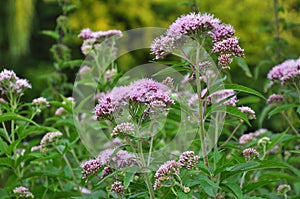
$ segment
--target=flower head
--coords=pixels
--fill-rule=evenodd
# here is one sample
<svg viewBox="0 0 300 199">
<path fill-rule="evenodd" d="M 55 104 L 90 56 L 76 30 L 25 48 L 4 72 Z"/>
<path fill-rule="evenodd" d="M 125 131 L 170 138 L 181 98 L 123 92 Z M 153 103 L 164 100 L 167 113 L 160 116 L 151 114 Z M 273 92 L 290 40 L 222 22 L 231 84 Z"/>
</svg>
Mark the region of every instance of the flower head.
<svg viewBox="0 0 300 199">
<path fill-rule="evenodd" d="M 287 81 L 300 77 L 300 58 L 296 59 L 298 60 L 287 60 L 280 64 L 273 67 L 269 72 L 267 76 L 272 82 L 276 81 L 280 81 L 281 85 L 285 85 Z"/>
<path fill-rule="evenodd" d="M 238 108 L 241 112 L 246 114 L 248 119 L 253 120 L 251 119 L 256 119 L 255 111 L 251 109 L 252 108 L 245 106 L 241 106 L 243 107 L 238 107 Z"/>
<path fill-rule="evenodd" d="M 199 156 L 195 155 L 193 151 L 187 151 L 183 153 L 180 157 L 178 162 L 180 166 L 186 168 L 188 170 L 189 170 L 196 166 L 196 165 L 199 161 Z"/>
<path fill-rule="evenodd" d="M 259 153 L 255 150 L 257 149 L 252 148 L 248 148 L 242 151 L 243 155 L 246 159 L 248 161 L 256 157 L 259 157 Z"/>
<path fill-rule="evenodd" d="M 227 105 L 236 106 L 237 101 L 238 101 L 235 95 L 235 91 L 230 89 L 226 89 L 224 90 L 220 90 L 213 93 L 208 96 L 207 99 L 210 103 L 218 103 L 222 102 L 223 105 Z"/>
<path fill-rule="evenodd" d="M 160 166 L 158 170 L 156 171 L 155 176 L 154 176 L 156 180 L 155 179 L 154 188 L 155 190 L 158 189 L 163 181 L 171 179 L 173 174 L 179 174 L 179 170 L 180 164 L 174 160 L 171 160 L 164 163 L 164 164 Z"/>
<path fill-rule="evenodd" d="M 127 134 L 132 135 L 134 133 L 135 129 L 135 127 L 133 123 L 132 123 L 126 122 L 128 123 L 122 123 L 116 126 L 113 130 L 111 136 L 114 137 L 118 136 L 119 135 L 123 135 Z"/>
<path fill-rule="evenodd" d="M 101 167 L 102 166 L 98 160 L 99 159 L 90 159 L 92 160 L 85 161 L 85 162 L 81 164 L 81 166 L 83 177 L 81 178 L 86 179 L 89 177 L 87 176 L 93 175 L 97 175 L 97 174 Z"/>
<path fill-rule="evenodd" d="M 283 195 L 287 193 L 287 192 L 291 190 L 291 186 L 287 184 L 282 184 L 278 186 L 277 189 L 277 194 L 279 195 Z"/>
<path fill-rule="evenodd" d="M 37 106 L 48 106 L 46 107 L 50 106 L 50 105 L 46 98 L 42 97 L 38 97 L 40 98 L 33 99 L 32 104 L 36 105 Z"/>
<path fill-rule="evenodd" d="M 18 195 L 18 197 L 25 198 L 34 198 L 34 195 L 30 192 L 28 188 L 21 186 L 17 187 L 13 190 L 14 193 Z"/>
<path fill-rule="evenodd" d="M 13 71 L 4 69 L 0 74 L 0 90 L 2 94 L 7 94 L 11 92 L 15 94 L 22 95 L 24 90 L 31 88 L 31 84 L 25 79 L 21 79 L 18 77 L 16 75 Z"/>
<path fill-rule="evenodd" d="M 276 94 L 272 94 L 272 96 L 271 94 L 267 100 L 267 104 L 277 104 L 284 101 L 285 99 L 283 95 Z"/>
<path fill-rule="evenodd" d="M 63 134 L 60 132 L 48 132 L 48 133 L 44 135 L 40 142 L 41 150 L 43 152 L 45 147 L 47 143 L 53 142 L 57 137 L 61 137 Z"/>
<path fill-rule="evenodd" d="M 122 182 L 116 181 L 112 184 L 111 189 L 112 190 L 110 191 L 115 192 L 119 195 L 123 195 L 124 194 L 124 190 L 125 188 L 122 184 Z"/>
</svg>

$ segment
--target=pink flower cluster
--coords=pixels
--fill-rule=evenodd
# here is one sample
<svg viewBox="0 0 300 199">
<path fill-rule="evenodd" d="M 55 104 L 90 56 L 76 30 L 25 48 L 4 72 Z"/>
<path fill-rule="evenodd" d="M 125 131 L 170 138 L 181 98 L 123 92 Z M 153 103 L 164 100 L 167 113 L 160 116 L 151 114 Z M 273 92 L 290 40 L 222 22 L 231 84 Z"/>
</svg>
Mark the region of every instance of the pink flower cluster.
<svg viewBox="0 0 300 199">
<path fill-rule="evenodd" d="M 16 75 L 13 71 L 5 69 L 0 73 L 0 90 L 2 94 L 7 94 L 11 92 L 20 95 L 22 95 L 24 90 L 26 89 L 30 89 L 31 88 L 31 84 L 25 79 L 21 79 L 18 77 Z"/>
<path fill-rule="evenodd" d="M 238 107 L 238 111 L 239 109 L 242 113 L 246 114 L 247 118 L 251 120 L 254 119 L 256 119 L 255 111 L 250 108 L 251 107 L 245 106 L 241 106 L 243 107 Z"/>
<path fill-rule="evenodd" d="M 98 103 L 95 108 L 95 113 L 98 118 L 106 117 L 113 113 L 116 110 L 121 110 L 122 106 L 126 105 L 130 103 L 141 103 L 147 105 L 154 101 L 159 101 L 167 105 L 175 102 L 169 97 L 169 89 L 164 85 L 151 79 L 145 79 L 141 79 L 133 82 L 127 86 L 116 87 L 110 92 L 102 96 L 98 101 Z"/>
<path fill-rule="evenodd" d="M 242 151 L 243 155 L 246 159 L 248 161 L 254 158 L 259 157 L 259 153 L 255 150 L 257 149 L 252 148 L 248 148 Z"/>
<path fill-rule="evenodd" d="M 32 104 L 36 105 L 37 106 L 45 106 L 49 107 L 50 105 L 46 98 L 42 97 L 38 97 L 40 98 L 33 99 Z"/>
<path fill-rule="evenodd" d="M 183 153 L 180 157 L 178 162 L 181 167 L 185 167 L 188 170 L 192 169 L 194 167 L 198 164 L 200 157 L 196 155 L 195 154 L 193 151 L 187 151 Z"/>
<path fill-rule="evenodd" d="M 164 163 L 164 164 L 160 166 L 158 170 L 156 171 L 155 176 L 156 179 L 154 185 L 154 190 L 158 189 L 161 185 L 162 182 L 171 178 L 172 175 L 177 174 L 177 175 L 179 174 L 179 170 L 180 164 L 174 160 L 171 160 Z"/>
<path fill-rule="evenodd" d="M 209 102 L 214 104 L 217 103 L 222 103 L 223 105 L 227 105 L 236 106 L 236 104 L 238 101 L 237 97 L 235 95 L 235 91 L 230 89 L 226 89 L 224 90 L 220 90 L 213 93 L 208 96 L 207 99 Z"/>
<path fill-rule="evenodd" d="M 258 137 L 267 131 L 266 129 L 258 129 L 258 130 L 252 133 L 245 134 L 240 137 L 239 139 L 239 143 L 242 144 L 246 144 L 250 142 Z"/>
<path fill-rule="evenodd" d="M 111 191 L 114 192 L 115 192 L 119 195 L 123 195 L 124 194 L 124 190 L 125 188 L 122 184 L 122 182 L 117 181 L 113 183 L 111 187 Z"/>
<path fill-rule="evenodd" d="M 97 175 L 99 171 L 102 166 L 106 166 L 105 167 L 102 172 L 101 178 L 103 178 L 111 173 L 112 173 L 113 169 L 118 169 L 126 167 L 135 166 L 137 165 L 136 159 L 135 155 L 124 150 L 121 150 L 114 154 L 115 150 L 116 149 L 106 149 L 100 153 L 96 159 L 92 159 L 85 162 L 81 165 L 83 177 L 83 179 L 87 179 L 89 175 Z"/>
<path fill-rule="evenodd" d="M 180 156 L 178 161 L 173 160 L 169 160 L 159 167 L 159 168 L 156 172 L 154 178 L 155 176 L 154 188 L 155 190 L 162 186 L 162 182 L 170 180 L 176 180 L 173 175 L 179 175 L 180 171 L 180 168 L 184 168 L 188 170 L 192 169 L 193 168 L 198 164 L 199 160 L 199 156 L 195 155 L 193 151 L 185 151 Z"/>
<path fill-rule="evenodd" d="M 285 85 L 289 80 L 292 80 L 296 78 L 300 78 L 300 58 L 296 59 L 298 60 L 287 60 L 280 64 L 273 67 L 269 72 L 267 76 L 272 82 L 280 81 L 281 85 Z"/>
<path fill-rule="evenodd" d="M 135 129 L 135 127 L 133 123 L 127 122 L 126 123 L 122 123 L 116 126 L 113 130 L 111 136 L 114 137 L 121 135 L 129 134 L 130 135 L 134 133 Z"/>
<path fill-rule="evenodd" d="M 96 32 L 94 32 L 92 31 L 88 28 L 85 29 L 84 28 L 78 36 L 79 38 L 83 38 L 84 40 L 84 41 L 81 47 L 81 50 L 84 55 L 86 55 L 92 51 L 94 49 L 101 48 L 101 46 L 100 44 L 104 39 L 109 38 L 113 36 L 117 36 L 121 37 L 123 35 L 121 31 L 119 30 L 98 31 Z M 114 47 L 114 45 L 111 46 Z"/>
<path fill-rule="evenodd" d="M 224 68 L 228 67 L 228 66 L 232 61 L 231 57 L 234 56 L 244 57 L 244 51 L 238 44 L 238 39 L 235 37 L 233 37 L 235 31 L 232 26 L 225 24 L 221 23 L 221 21 L 210 14 L 204 13 L 190 13 L 190 14 L 181 16 L 174 22 L 169 26 L 169 28 L 165 34 L 155 39 L 151 46 L 151 52 L 156 55 L 155 59 L 160 59 L 165 57 L 167 55 L 172 53 L 176 46 L 185 36 L 189 36 L 195 39 L 200 38 L 211 37 L 213 42 L 212 53 L 220 54 L 219 60 L 219 64 Z"/>
<path fill-rule="evenodd" d="M 267 100 L 267 104 L 277 104 L 284 101 L 285 99 L 283 95 L 276 94 L 272 94 L 272 96 L 271 94 Z"/>
<path fill-rule="evenodd" d="M 45 151 L 45 146 L 46 148 L 47 143 L 53 142 L 57 137 L 61 137 L 63 134 L 60 132 L 50 132 L 46 133 L 43 137 L 40 142 L 40 145 L 36 146 L 33 146 L 31 149 L 31 151 L 41 150 L 39 151 L 43 152 Z"/>
<path fill-rule="evenodd" d="M 19 197 L 22 198 L 34 198 L 34 196 L 29 190 L 29 189 L 23 186 L 18 186 L 20 187 L 16 187 L 13 191 L 16 195 L 17 193 L 18 199 Z"/>
</svg>

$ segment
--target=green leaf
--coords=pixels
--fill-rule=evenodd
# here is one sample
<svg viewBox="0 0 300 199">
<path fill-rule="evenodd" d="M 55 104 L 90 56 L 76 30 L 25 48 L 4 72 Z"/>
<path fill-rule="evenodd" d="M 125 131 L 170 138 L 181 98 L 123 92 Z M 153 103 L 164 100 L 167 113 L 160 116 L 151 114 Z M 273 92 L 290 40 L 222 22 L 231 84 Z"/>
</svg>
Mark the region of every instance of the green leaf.
<svg viewBox="0 0 300 199">
<path fill-rule="evenodd" d="M 219 188 L 218 184 L 217 184 L 211 180 L 206 176 L 202 174 L 199 174 L 196 179 L 190 181 L 187 185 L 187 186 L 191 187 L 196 185 L 200 185 L 206 194 L 207 194 L 212 197 L 215 197 L 217 193 L 218 188 Z"/>
<path fill-rule="evenodd" d="M 280 112 L 288 109 L 291 108 L 297 107 L 297 105 L 295 104 L 285 104 L 278 106 L 268 114 L 268 118 L 270 118 L 274 115 Z"/>
<path fill-rule="evenodd" d="M 261 187 L 265 185 L 272 184 L 270 183 L 278 181 L 278 179 L 273 180 L 275 179 L 271 180 L 259 180 L 258 182 L 246 184 L 243 187 L 243 191 L 244 193 L 248 193 L 254 190 L 256 190 Z"/>
<path fill-rule="evenodd" d="M 226 89 L 233 89 L 233 90 L 247 93 L 255 95 L 259 97 L 260 97 L 265 100 L 265 98 L 262 94 L 255 90 L 247 87 L 235 84 L 225 84 L 224 87 Z"/>
<path fill-rule="evenodd" d="M 44 30 L 40 32 L 42 34 L 50 37 L 54 39 L 58 40 L 60 36 L 59 35 L 57 32 L 48 30 Z"/>
<path fill-rule="evenodd" d="M 181 199 L 188 199 L 192 198 L 192 192 L 190 191 L 189 193 L 179 192 L 178 193 L 178 198 Z"/>
<path fill-rule="evenodd" d="M 288 131 L 290 129 L 285 130 L 285 131 L 281 133 L 276 135 L 276 137 L 272 140 L 270 144 L 267 145 L 267 150 L 269 150 L 273 148 L 276 144 L 281 143 L 279 142 L 283 140 L 282 139 Z"/>
<path fill-rule="evenodd" d="M 14 168 L 14 161 L 10 158 L 6 158 L 8 157 L 4 158 L 0 158 L 0 164 L 1 166 L 5 166 L 10 168 Z"/>
<path fill-rule="evenodd" d="M 127 189 L 132 181 L 134 177 L 135 173 L 136 172 L 133 172 L 129 171 L 125 173 L 124 180 L 124 185 L 125 189 Z"/>
<path fill-rule="evenodd" d="M 243 194 L 241 189 L 239 185 L 235 183 L 231 183 L 225 182 L 220 185 L 223 186 L 224 186 L 230 190 L 236 197 L 236 198 L 241 199 L 243 198 Z"/>
<path fill-rule="evenodd" d="M 8 153 L 7 152 L 7 150 L 8 146 L 6 142 L 0 137 L 0 155 Z"/>
<path fill-rule="evenodd" d="M 293 153 L 300 154 L 300 150 L 290 150 L 289 152 Z"/>
<path fill-rule="evenodd" d="M 242 69 L 245 73 L 246 76 L 251 78 L 253 77 L 247 64 L 243 58 L 238 57 L 234 57 L 233 60 L 236 61 L 239 67 L 242 68 Z"/>
<path fill-rule="evenodd" d="M 300 104 L 297 109 L 297 112 L 300 116 Z"/>
<path fill-rule="evenodd" d="M 238 108 L 231 106 L 218 106 L 216 107 L 208 107 L 206 112 L 205 119 L 204 117 L 205 121 L 209 115 L 214 112 L 226 112 L 226 113 L 236 117 L 243 120 L 244 121 L 250 126 L 251 126 L 251 125 L 246 115 L 239 110 L 238 109 Z"/>
<path fill-rule="evenodd" d="M 28 122 L 33 124 L 37 126 L 39 126 L 38 124 L 31 120 L 23 116 L 13 113 L 3 113 L 5 114 L 1 114 L 0 117 L 0 122 L 10 121 L 15 120 L 19 120 Z"/>
</svg>

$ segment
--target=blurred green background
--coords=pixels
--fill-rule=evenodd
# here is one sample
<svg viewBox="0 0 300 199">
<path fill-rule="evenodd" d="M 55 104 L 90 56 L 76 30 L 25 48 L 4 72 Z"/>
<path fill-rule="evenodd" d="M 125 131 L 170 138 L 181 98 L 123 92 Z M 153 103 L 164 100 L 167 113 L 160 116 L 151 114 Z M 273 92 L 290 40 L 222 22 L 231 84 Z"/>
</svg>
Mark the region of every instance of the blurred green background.
<svg viewBox="0 0 300 199">
<path fill-rule="evenodd" d="M 201 12 L 207 12 L 213 14 L 224 22 L 233 25 L 240 40 L 240 45 L 245 49 L 246 59 L 250 72 L 246 73 L 234 62 L 230 71 L 230 77 L 233 82 L 247 86 L 263 92 L 267 96 L 271 93 L 265 93 L 266 77 L 267 72 L 275 65 L 289 58 L 298 58 L 300 54 L 300 44 L 299 40 L 300 32 L 300 0 L 294 0 L 203 0 L 99 0 L 0 0 L 0 69 L 12 69 L 20 76 L 29 79 L 33 86 L 27 99 L 31 99 L 40 96 L 54 71 L 52 55 L 49 50 L 56 40 L 40 33 L 44 30 L 54 30 L 56 26 L 58 17 L 63 13 L 58 3 L 72 2 L 76 7 L 68 16 L 69 38 L 64 42 L 71 50 L 72 59 L 85 59 L 80 51 L 81 41 L 77 36 L 81 29 L 90 27 L 93 31 L 115 29 L 126 30 L 143 27 L 161 27 L 166 28 L 179 16 L 198 9 Z M 152 56 L 139 54 L 126 58 L 127 62 L 119 66 L 123 71 L 137 64 L 147 63 Z M 259 112 L 266 103 L 257 99 L 248 99 L 247 103 Z M 72 82 L 72 76 L 74 79 L 78 68 L 68 71 L 63 71 L 68 73 L 68 81 Z M 278 15 L 277 32 L 276 29 L 276 13 Z"/>
</svg>

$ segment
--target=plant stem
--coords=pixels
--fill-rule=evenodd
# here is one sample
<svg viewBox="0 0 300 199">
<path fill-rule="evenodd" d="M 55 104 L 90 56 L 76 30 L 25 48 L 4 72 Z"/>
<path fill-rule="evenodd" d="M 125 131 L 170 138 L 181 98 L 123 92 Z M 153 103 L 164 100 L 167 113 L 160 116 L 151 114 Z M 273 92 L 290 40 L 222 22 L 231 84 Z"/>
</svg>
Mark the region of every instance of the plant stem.
<svg viewBox="0 0 300 199">
<path fill-rule="evenodd" d="M 245 177 L 247 173 L 247 171 L 243 172 L 243 173 L 240 184 L 240 188 L 242 189 L 245 179 Z"/>
<path fill-rule="evenodd" d="M 148 171 L 144 171 L 147 173 L 144 173 L 145 180 L 149 193 L 151 199 L 155 199 L 154 191 L 149 177 L 148 175 Z M 146 167 L 146 164 L 143 152 L 142 144 L 142 140 L 140 139 L 138 142 L 138 147 L 139 155 L 141 159 L 142 163 L 142 168 Z"/>
<path fill-rule="evenodd" d="M 300 136 L 300 135 L 293 125 L 292 123 L 286 114 L 282 111 L 280 112 L 285 119 L 286 120 L 293 131 L 299 138 Z"/>
<path fill-rule="evenodd" d="M 239 122 L 239 123 L 232 132 L 226 140 L 220 147 L 221 148 L 225 146 L 231 139 L 236 132 L 239 128 L 243 122 Z"/>
<path fill-rule="evenodd" d="M 280 62 L 281 46 L 279 45 L 280 37 L 279 24 L 278 7 L 278 0 L 273 0 L 274 8 L 274 17 L 275 33 L 275 38 L 278 43 L 277 42 L 276 56 L 277 62 Z"/>
<path fill-rule="evenodd" d="M 207 155 L 205 139 L 205 134 L 206 134 L 204 126 L 204 121 L 203 114 L 204 116 L 203 107 L 203 101 L 201 97 L 201 85 L 200 74 L 200 70 L 198 65 L 199 59 L 199 55 L 201 46 L 200 45 L 197 49 L 196 54 L 196 62 L 195 67 L 196 79 L 196 83 L 198 99 L 198 103 L 199 119 L 199 124 L 198 133 L 200 137 L 202 153 L 204 161 L 205 164 L 208 169 L 209 167 L 209 163 Z"/>
</svg>

